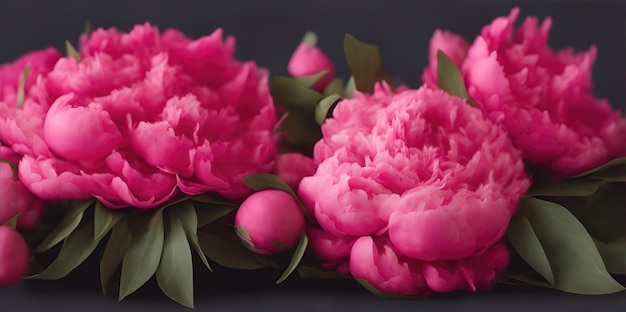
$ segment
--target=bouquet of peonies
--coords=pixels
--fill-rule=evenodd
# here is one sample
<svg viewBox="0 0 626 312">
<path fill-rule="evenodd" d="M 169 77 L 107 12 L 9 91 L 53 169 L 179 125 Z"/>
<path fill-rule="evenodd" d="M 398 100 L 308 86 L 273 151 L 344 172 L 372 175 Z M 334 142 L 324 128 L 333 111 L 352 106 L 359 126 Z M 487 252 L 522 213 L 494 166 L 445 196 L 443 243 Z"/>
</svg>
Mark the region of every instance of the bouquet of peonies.
<svg viewBox="0 0 626 312">
<path fill-rule="evenodd" d="M 626 252 L 625 220 L 626 120 L 605 100 L 593 96 L 591 75 L 597 49 L 576 53 L 570 49 L 555 52 L 546 44 L 552 20 L 529 17 L 515 30 L 519 8 L 485 26 L 472 43 L 455 34 L 437 29 L 430 42 L 429 65 L 423 72 L 423 85 L 415 90 L 389 81 L 378 49 L 347 34 L 343 47 L 352 75 L 347 81 L 336 77 L 333 63 L 316 45 L 316 34 L 307 33 L 286 66 L 293 77 L 273 77 L 253 63 L 234 60 L 235 41 L 218 30 L 195 41 L 172 29 L 161 32 L 151 24 L 139 25 L 126 34 L 113 28 L 84 32 L 76 49 L 68 41 L 66 57 L 53 48 L 32 52 L 0 68 L 0 286 L 10 286 L 23 278 L 56 280 L 65 277 L 98 249 L 102 290 L 126 298 L 154 276 L 165 295 L 186 306 L 193 307 L 193 250 L 209 270 L 215 265 L 239 269 L 277 268 L 283 271 L 279 283 L 296 271 L 303 277 L 352 278 L 377 295 L 387 297 L 423 297 L 435 292 L 488 290 L 497 282 L 533 284 L 581 294 L 605 294 L 625 290 L 616 278 L 625 274 Z"/>
</svg>

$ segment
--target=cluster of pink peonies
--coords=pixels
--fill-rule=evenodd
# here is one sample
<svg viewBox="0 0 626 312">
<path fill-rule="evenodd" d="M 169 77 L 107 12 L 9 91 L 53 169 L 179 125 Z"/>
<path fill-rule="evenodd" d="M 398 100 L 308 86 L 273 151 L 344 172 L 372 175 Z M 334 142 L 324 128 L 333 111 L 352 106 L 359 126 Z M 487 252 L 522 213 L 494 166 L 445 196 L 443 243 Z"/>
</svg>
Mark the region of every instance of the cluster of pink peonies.
<svg viewBox="0 0 626 312">
<path fill-rule="evenodd" d="M 232 36 L 223 41 L 221 29 L 197 40 L 191 40 L 175 30 L 167 30 L 161 34 L 156 27 L 146 24 L 137 26 L 128 33 L 99 29 L 80 39 L 79 58 L 63 57 L 53 48 L 32 53 L 0 68 L 0 141 L 22 157 L 19 166 L 19 179 L 36 195 L 44 200 L 97 198 L 109 208 L 137 207 L 150 208 L 168 200 L 180 191 L 192 195 L 214 191 L 227 198 L 239 199 L 250 193 L 241 180 L 251 173 L 270 172 L 274 165 L 277 137 L 271 133 L 277 122 L 268 84 L 268 71 L 259 68 L 252 62 L 241 63 L 233 58 L 235 44 Z M 20 79 L 27 67 L 23 103 L 19 103 Z"/>
<path fill-rule="evenodd" d="M 492 121 L 503 126 L 516 147 L 521 150 L 525 161 L 547 169 L 557 178 L 569 177 L 598 166 L 612 159 L 626 155 L 626 122 L 619 113 L 613 111 L 608 101 L 595 98 L 592 92 L 591 70 L 596 57 L 596 48 L 592 46 L 589 51 L 576 54 L 570 49 L 554 52 L 547 44 L 548 37 L 552 21 L 549 17 L 539 25 L 536 17 L 528 17 L 516 32 L 514 27 L 520 8 L 513 8 L 508 17 L 500 17 L 484 27 L 471 46 L 460 36 L 438 29 L 430 41 L 430 66 L 424 71 L 423 81 L 432 88 L 437 86 L 437 69 L 436 52 L 442 49 L 461 69 L 469 95 Z"/>
</svg>

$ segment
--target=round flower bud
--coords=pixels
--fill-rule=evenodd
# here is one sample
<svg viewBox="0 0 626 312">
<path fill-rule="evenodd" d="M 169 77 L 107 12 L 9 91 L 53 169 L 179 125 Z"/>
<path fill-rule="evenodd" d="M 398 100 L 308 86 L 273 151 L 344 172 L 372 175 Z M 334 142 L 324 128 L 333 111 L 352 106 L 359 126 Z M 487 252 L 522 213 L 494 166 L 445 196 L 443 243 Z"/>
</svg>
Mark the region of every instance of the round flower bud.
<svg viewBox="0 0 626 312">
<path fill-rule="evenodd" d="M 29 249 L 23 237 L 13 228 L 5 225 L 0 225 L 0 287 L 6 287 L 16 284 L 27 271 L 29 266 Z"/>
<path fill-rule="evenodd" d="M 261 254 L 272 254 L 295 245 L 304 229 L 304 215 L 300 207 L 294 198 L 289 194 L 283 191 L 277 190 L 265 190 L 253 194 L 246 199 L 241 205 L 235 216 L 235 224 L 237 235 L 255 252 Z"/>
</svg>

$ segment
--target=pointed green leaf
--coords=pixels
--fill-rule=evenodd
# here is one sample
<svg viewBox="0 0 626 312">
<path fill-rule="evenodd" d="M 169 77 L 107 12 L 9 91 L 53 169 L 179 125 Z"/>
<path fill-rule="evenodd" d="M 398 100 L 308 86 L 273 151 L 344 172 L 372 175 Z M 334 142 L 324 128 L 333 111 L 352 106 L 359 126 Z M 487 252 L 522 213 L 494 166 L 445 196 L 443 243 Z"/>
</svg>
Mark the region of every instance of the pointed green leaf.
<svg viewBox="0 0 626 312">
<path fill-rule="evenodd" d="M 129 220 L 132 237 L 131 243 L 126 252 L 122 264 L 120 287 L 119 300 L 121 300 L 135 291 L 149 280 L 154 274 L 158 267 L 163 249 L 164 234 L 163 219 L 163 209 L 158 209 L 135 215 Z"/>
<path fill-rule="evenodd" d="M 272 78 L 270 85 L 270 91 L 275 103 L 291 109 L 296 108 L 308 110 L 314 110 L 315 105 L 322 96 L 321 94 L 310 89 L 306 84 L 302 82 L 303 78 L 298 79 L 289 77 L 279 77 Z M 323 73 L 318 73 L 318 75 L 323 75 Z"/>
<path fill-rule="evenodd" d="M 296 77 L 293 78 L 308 88 L 312 86 L 318 81 L 329 71 L 325 70 L 324 70 L 320 72 L 315 74 L 306 76 Z"/>
<path fill-rule="evenodd" d="M 7 220 L 4 224 L 5 225 L 11 227 L 15 229 L 17 225 L 17 220 L 18 222 L 19 217 L 21 214 L 21 212 L 19 212 Z"/>
<path fill-rule="evenodd" d="M 181 203 L 176 207 L 177 209 L 170 212 L 177 217 L 180 221 L 184 229 L 187 238 L 206 267 L 211 271 L 213 271 L 209 264 L 199 244 L 197 233 L 199 227 L 198 224 L 198 217 L 196 211 L 196 209 L 191 201 L 186 201 Z"/>
<path fill-rule="evenodd" d="M 315 119 L 318 124 L 321 125 L 325 122 L 326 119 L 332 117 L 332 113 L 334 109 L 339 102 L 343 100 L 341 96 L 337 94 L 332 94 L 321 99 L 316 106 L 315 111 Z"/>
<path fill-rule="evenodd" d="M 601 180 L 581 179 L 573 179 L 569 180 L 565 180 L 538 187 L 534 186 L 529 189 L 525 195 L 530 196 L 570 196 L 577 197 L 590 196 L 597 192 L 606 182 Z"/>
<path fill-rule="evenodd" d="M 81 60 L 81 58 L 80 53 L 78 52 L 68 40 L 66 40 L 65 43 L 66 48 L 66 52 L 67 56 L 74 58 L 79 64 Z"/>
<path fill-rule="evenodd" d="M 113 227 L 116 223 L 127 215 L 126 211 L 107 209 L 100 201 L 96 201 L 94 209 L 94 235 L 95 239 L 99 240 L 105 236 Z"/>
<path fill-rule="evenodd" d="M 190 197 L 193 201 L 202 203 L 206 204 L 225 205 L 235 205 L 230 202 L 217 198 L 208 193 L 203 193 L 205 194 L 198 195 L 191 197 Z"/>
<path fill-rule="evenodd" d="M 22 108 L 25 98 L 25 84 L 30 71 L 30 65 L 25 65 L 24 69 L 20 78 L 18 86 L 17 99 L 17 104 L 18 108 Z"/>
<path fill-rule="evenodd" d="M 456 64 L 444 53 L 440 50 L 438 50 L 437 54 L 438 84 L 439 88 L 447 92 L 452 95 L 466 99 L 469 104 L 475 107 L 476 103 L 470 98 L 465 87 L 463 79 L 460 71 Z"/>
<path fill-rule="evenodd" d="M 206 225 L 216 221 L 236 210 L 238 206 L 231 204 L 227 205 L 219 204 L 195 204 L 197 217 L 197 228 L 200 228 Z"/>
<path fill-rule="evenodd" d="M 343 97 L 348 98 L 353 98 L 354 96 L 354 91 L 356 90 L 356 86 L 354 76 L 350 76 L 349 80 L 348 80 L 342 93 Z"/>
<path fill-rule="evenodd" d="M 128 224 L 128 218 L 123 218 L 113 226 L 112 232 L 107 243 L 100 260 L 100 278 L 103 291 L 105 295 L 111 294 L 113 289 L 119 289 L 119 285 L 112 285 L 115 279 L 114 276 L 121 267 L 124 256 L 131 241 L 131 233 Z"/>
<path fill-rule="evenodd" d="M 607 243 L 602 242 L 598 240 L 594 239 L 594 243 L 595 243 L 609 273 L 614 274 L 618 274 L 622 275 L 626 274 L 626 237 L 623 236 Z"/>
<path fill-rule="evenodd" d="M 381 55 L 379 51 L 378 47 L 364 43 L 360 41 L 350 34 L 346 34 L 344 40 L 344 52 L 355 82 L 356 88 L 360 91 L 368 93 L 373 93 L 375 83 L 384 80 L 389 81 L 388 77 L 385 72 Z"/>
<path fill-rule="evenodd" d="M 612 241 L 626 236 L 624 222 L 626 219 L 626 187 L 624 183 L 606 183 L 595 195 L 579 202 L 587 205 L 587 209 L 579 218 L 591 236 L 605 242 Z"/>
<path fill-rule="evenodd" d="M 94 225 L 93 220 L 83 220 L 82 224 L 66 238 L 59 253 L 52 263 L 41 273 L 28 277 L 32 279 L 53 280 L 57 280 L 66 276 L 83 262 L 95 249 L 101 239 L 94 239 L 93 235 L 94 231 Z"/>
<path fill-rule="evenodd" d="M 156 272 L 156 279 L 159 286 L 168 297 L 181 304 L 189 308 L 193 308 L 194 304 L 193 293 L 193 270 L 191 252 L 183 226 L 179 219 L 173 215 L 170 215 L 165 235 L 160 263 Z M 190 211 L 193 213 L 193 206 Z"/>
<path fill-rule="evenodd" d="M 602 165 L 579 174 L 573 177 L 574 178 L 589 176 L 594 176 L 592 175 L 597 174 L 600 176 L 608 174 L 612 172 L 617 172 L 617 174 L 623 177 L 626 173 L 624 170 L 624 165 L 626 165 L 626 157 L 619 157 L 608 162 Z"/>
<path fill-rule="evenodd" d="M 77 228 L 81 221 L 86 210 L 93 205 L 95 201 L 94 199 L 83 201 L 73 201 L 58 225 L 46 236 L 40 245 L 36 248 L 35 252 L 40 253 L 50 249 L 66 238 Z"/>
<path fill-rule="evenodd" d="M 301 41 L 301 42 L 306 44 L 312 47 L 314 47 L 317 45 L 318 37 L 316 33 L 311 31 L 307 31 L 303 37 Z"/>
<path fill-rule="evenodd" d="M 283 282 L 298 266 L 307 248 L 308 244 L 308 239 L 304 231 L 302 234 L 292 257 L 289 264 L 283 273 L 277 281 L 276 284 Z"/>
<path fill-rule="evenodd" d="M 581 223 L 566 209 L 558 204 L 530 197 L 523 197 L 520 202 L 519 212 L 514 218 L 513 223 L 522 223 L 516 219 L 525 218 L 532 230 L 506 234 L 509 240 L 519 255 L 534 268 L 539 267 L 547 260 L 553 275 L 555 288 L 565 291 L 582 294 L 604 294 L 617 292 L 624 289 L 607 271 L 602 259 L 593 241 Z M 541 247 L 545 254 L 545 258 L 537 251 Z M 546 279 L 551 277 L 538 272 Z M 538 242 L 541 246 L 533 246 Z M 535 254 L 528 252 L 529 250 L 537 253 Z"/>
<path fill-rule="evenodd" d="M 88 39 L 90 37 L 92 30 L 92 26 L 90 20 L 86 20 L 84 26 L 84 33 Z"/>
<path fill-rule="evenodd" d="M 343 93 L 345 86 L 344 79 L 339 77 L 334 79 L 326 86 L 326 87 L 323 92 L 323 96 L 327 96 L 333 94 L 343 94 Z"/>
<path fill-rule="evenodd" d="M 218 235 L 204 231 L 200 231 L 198 234 L 200 245 L 204 253 L 213 261 L 224 267 L 236 269 L 251 270 L 259 269 L 272 266 L 271 262 L 262 256 L 258 255 L 246 248 L 241 243 L 237 237 L 236 241 L 227 239 L 224 235 Z"/>
<path fill-rule="evenodd" d="M 522 258 L 537 272 L 551 284 L 554 285 L 555 281 L 550 263 L 542 246 L 531 225 L 528 220 L 520 214 L 517 214 L 511 221 L 507 233 L 507 239 Z"/>
<path fill-rule="evenodd" d="M 314 146 L 322 137 L 321 130 L 314 117 L 314 109 L 309 110 L 295 109 L 286 113 L 277 125 L 274 131 L 275 134 L 282 134 L 284 143 L 290 145 L 300 147 L 307 153 L 311 154 Z"/>
<path fill-rule="evenodd" d="M 522 285 L 531 285 L 554 289 L 556 287 L 547 282 L 540 276 L 536 272 L 530 271 L 526 272 L 522 272 L 507 276 L 516 281 L 523 282 L 521 283 L 513 283 L 509 281 L 506 281 L 507 284 Z"/>
</svg>

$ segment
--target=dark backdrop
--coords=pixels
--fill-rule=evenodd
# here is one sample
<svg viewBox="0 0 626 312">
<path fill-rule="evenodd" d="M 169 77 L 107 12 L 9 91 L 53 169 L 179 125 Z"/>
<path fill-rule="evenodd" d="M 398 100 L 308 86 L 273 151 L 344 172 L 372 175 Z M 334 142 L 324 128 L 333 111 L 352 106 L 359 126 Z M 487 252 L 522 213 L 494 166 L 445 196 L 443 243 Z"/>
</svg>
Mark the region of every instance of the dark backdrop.
<svg viewBox="0 0 626 312">
<path fill-rule="evenodd" d="M 259 65 L 269 68 L 274 75 L 284 75 L 289 57 L 306 30 L 318 32 L 320 45 L 336 63 L 338 74 L 347 78 L 348 72 L 342 50 L 344 33 L 349 32 L 366 42 L 378 45 L 382 51 L 387 70 L 396 82 L 402 82 L 414 87 L 419 86 L 421 73 L 427 62 L 428 41 L 437 27 L 460 33 L 472 42 L 482 27 L 498 16 L 507 15 L 512 6 L 520 5 L 522 16 L 554 17 L 550 43 L 555 49 L 571 46 L 578 50 L 587 49 L 594 43 L 598 48 L 598 58 L 593 72 L 597 96 L 608 98 L 615 106 L 624 107 L 624 5 L 622 1 L 433 1 L 399 0 L 233 1 L 152 0 L 132 1 L 25 0 L 7 1 L 0 0 L 0 63 L 8 62 L 27 52 L 53 45 L 62 50 L 66 38 L 75 43 L 88 18 L 94 28 L 115 26 L 124 31 L 130 30 L 134 24 L 149 22 L 162 28 L 175 27 L 192 37 L 207 35 L 218 27 L 237 38 L 237 58 L 244 60 L 254 59 Z M 275 271 L 238 272 L 216 267 L 213 274 L 198 266 L 195 283 L 197 310 L 228 311 L 430 311 L 625 311 L 624 293 L 604 296 L 582 296 L 531 287 L 514 287 L 500 286 L 493 291 L 476 295 L 452 294 L 437 296 L 424 301 L 387 301 L 370 296 L 353 281 L 302 281 L 294 276 L 279 286 L 273 283 L 280 273 Z M 16 287 L 0 290 L 0 311 L 152 311 L 181 311 L 185 310 L 160 294 L 153 281 L 118 305 L 114 297 L 102 297 L 99 291 L 98 269 L 95 260 L 91 259 L 65 279 L 57 282 L 37 281 L 22 282 Z"/>
</svg>

